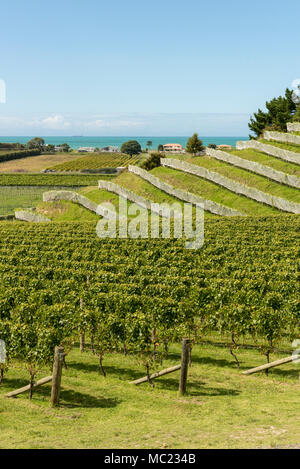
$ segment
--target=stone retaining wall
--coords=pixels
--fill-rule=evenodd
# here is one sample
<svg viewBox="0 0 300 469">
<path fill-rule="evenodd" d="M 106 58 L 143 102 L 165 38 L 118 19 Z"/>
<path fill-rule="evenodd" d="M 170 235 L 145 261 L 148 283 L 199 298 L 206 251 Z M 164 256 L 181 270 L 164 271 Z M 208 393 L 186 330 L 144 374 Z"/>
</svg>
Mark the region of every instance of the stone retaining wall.
<svg viewBox="0 0 300 469">
<path fill-rule="evenodd" d="M 296 176 L 290 175 L 280 171 L 275 170 L 267 166 L 251 161 L 244 159 L 230 153 L 227 153 L 223 151 L 207 148 L 206 153 L 207 155 L 219 160 L 233 165 L 240 168 L 248 170 L 255 173 L 266 177 L 272 180 L 288 185 L 292 187 L 300 188 L 300 179 Z"/>
<path fill-rule="evenodd" d="M 97 214 L 106 218 L 110 218 L 116 215 L 105 207 L 92 201 L 86 197 L 72 191 L 50 191 L 43 194 L 43 201 L 46 202 L 62 201 L 60 200 L 70 201 L 76 203 Z"/>
<path fill-rule="evenodd" d="M 293 123 L 287 123 L 287 131 L 290 132 L 300 132 L 300 124 L 299 122 L 295 122 Z"/>
<path fill-rule="evenodd" d="M 245 196 L 254 200 L 271 206 L 283 211 L 300 214 L 300 204 L 288 201 L 288 200 L 265 193 L 255 188 L 253 188 L 232 180 L 216 172 L 208 170 L 200 166 L 194 165 L 180 160 L 164 158 L 161 161 L 161 165 L 186 172 L 203 178 L 228 189 L 235 193 Z"/>
<path fill-rule="evenodd" d="M 25 210 L 15 211 L 15 217 L 18 221 L 19 220 L 30 222 L 51 222 L 51 220 L 44 216 L 43 215 L 28 211 Z"/>
<path fill-rule="evenodd" d="M 264 139 L 268 140 L 272 140 L 284 143 L 287 143 L 300 145 L 300 136 L 287 133 L 271 131 L 265 131 L 264 134 Z"/>
<path fill-rule="evenodd" d="M 165 209 L 161 210 L 157 208 L 157 204 L 151 200 L 138 195 L 133 192 L 114 183 L 109 181 L 99 180 L 98 185 L 99 183 L 99 189 L 104 189 L 108 191 L 112 192 L 122 197 L 127 199 L 141 207 L 151 211 L 161 216 L 166 217 L 171 217 L 169 211 Z M 173 215 L 176 216 L 175 212 Z"/>
<path fill-rule="evenodd" d="M 196 195 L 180 189 L 177 189 L 171 185 L 163 181 L 157 177 L 146 171 L 136 166 L 131 166 L 127 166 L 129 171 L 139 176 L 161 190 L 179 199 L 202 207 L 206 210 L 218 215 L 227 216 L 239 216 L 244 214 L 235 210 L 221 205 L 212 201 L 204 199 Z"/>
<path fill-rule="evenodd" d="M 294 152 L 288 150 L 282 149 L 278 147 L 263 143 L 256 140 L 250 140 L 248 141 L 238 141 L 236 144 L 236 149 L 238 150 L 249 149 L 253 149 L 267 154 L 274 157 L 279 158 L 285 161 L 290 162 L 297 164 L 300 164 L 300 153 Z"/>
</svg>

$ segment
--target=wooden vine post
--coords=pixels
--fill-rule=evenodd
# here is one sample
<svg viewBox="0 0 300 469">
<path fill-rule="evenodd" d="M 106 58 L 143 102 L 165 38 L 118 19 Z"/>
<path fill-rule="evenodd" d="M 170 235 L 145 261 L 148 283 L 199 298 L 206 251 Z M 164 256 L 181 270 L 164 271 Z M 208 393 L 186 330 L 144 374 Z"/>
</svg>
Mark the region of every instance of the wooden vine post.
<svg viewBox="0 0 300 469">
<path fill-rule="evenodd" d="M 181 365 L 181 370 L 179 384 L 179 395 L 184 395 L 186 391 L 187 378 L 188 368 L 189 357 L 190 341 L 188 338 L 183 338 L 182 343 Z"/>
<path fill-rule="evenodd" d="M 53 407 L 58 405 L 59 401 L 61 382 L 62 370 L 64 359 L 64 347 L 62 347 L 56 346 L 55 348 L 53 368 L 52 386 L 51 395 L 51 404 Z"/>
</svg>

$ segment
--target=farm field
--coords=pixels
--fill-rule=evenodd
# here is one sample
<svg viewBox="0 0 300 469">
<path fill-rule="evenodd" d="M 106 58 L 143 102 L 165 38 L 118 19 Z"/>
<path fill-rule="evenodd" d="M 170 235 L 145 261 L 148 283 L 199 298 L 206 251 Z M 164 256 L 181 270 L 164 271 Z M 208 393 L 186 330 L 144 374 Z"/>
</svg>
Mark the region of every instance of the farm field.
<svg viewBox="0 0 300 469">
<path fill-rule="evenodd" d="M 69 153 L 64 153 L 46 154 L 30 157 L 23 158 L 0 163 L 0 173 L 28 172 L 31 173 L 39 172 L 42 170 L 49 168 L 58 164 L 67 162 L 75 160 L 78 158 L 82 158 L 82 154 L 75 152 L 71 152 Z"/>
<path fill-rule="evenodd" d="M 129 164 L 135 164 L 139 162 L 142 156 L 130 156 L 125 154 L 117 153 L 93 153 L 86 156 L 54 166 L 50 168 L 59 171 L 79 171 L 88 169 L 92 170 L 104 168 L 115 168 L 124 166 L 125 168 Z"/>
<path fill-rule="evenodd" d="M 29 382 L 29 373 L 25 370 L 26 352 L 14 357 L 12 348 L 11 361 L 0 388 L 0 409 L 1 447 L 38 448 L 139 448 L 210 448 L 250 448 L 300 446 L 298 363 L 294 363 L 271 370 L 268 375 L 242 376 L 241 371 L 266 362 L 266 353 L 270 352 L 270 360 L 289 355 L 293 351 L 291 338 L 297 336 L 296 324 L 299 319 L 299 288 L 298 269 L 300 216 L 284 215 L 276 217 L 219 218 L 205 222 L 205 245 L 198 251 L 186 250 L 181 240 L 102 240 L 96 237 L 95 223 L 67 223 L 35 224 L 0 222 L 0 273 L 2 280 L 0 291 L 2 333 L 12 326 L 25 339 L 29 331 L 47 342 L 38 351 L 45 354 L 48 342 L 65 340 L 73 327 L 75 340 L 66 358 L 68 370 L 63 370 L 61 406 L 54 410 L 49 407 L 49 384 L 34 392 L 32 402 L 25 394 L 13 400 L 4 399 L 4 394 Z M 150 339 L 154 326 L 157 334 L 157 354 L 161 353 L 167 340 L 169 350 L 162 363 L 151 363 L 151 369 L 156 370 L 177 364 L 180 359 L 180 338 L 189 331 L 194 342 L 187 394 L 183 397 L 178 397 L 178 372 L 156 380 L 154 389 L 146 383 L 136 388 L 128 382 L 145 374 L 144 358 L 152 355 L 153 342 L 135 341 L 136 333 L 140 331 L 141 337 Z M 95 313 L 92 320 L 101 319 L 102 327 L 109 327 L 111 342 L 107 342 L 105 329 L 93 339 L 98 351 L 96 339 L 105 342 L 108 349 L 102 358 L 106 379 L 100 374 L 98 352 L 94 356 L 90 350 L 90 338 L 87 325 L 86 352 L 80 353 L 78 347 L 78 332 L 83 311 L 85 320 Z M 51 360 L 48 365 L 39 363 L 37 378 L 49 375 Z M 130 332 L 126 338 L 122 335 L 124 321 Z M 127 355 L 123 352 L 123 339 L 126 343 Z M 238 370 L 234 355 L 241 364 Z M 32 341 L 31 348 L 40 347 Z M 231 339 L 234 332 L 236 347 Z M 82 312 L 80 298 L 85 306 Z M 47 336 L 42 332 L 46 326 Z"/>
</svg>

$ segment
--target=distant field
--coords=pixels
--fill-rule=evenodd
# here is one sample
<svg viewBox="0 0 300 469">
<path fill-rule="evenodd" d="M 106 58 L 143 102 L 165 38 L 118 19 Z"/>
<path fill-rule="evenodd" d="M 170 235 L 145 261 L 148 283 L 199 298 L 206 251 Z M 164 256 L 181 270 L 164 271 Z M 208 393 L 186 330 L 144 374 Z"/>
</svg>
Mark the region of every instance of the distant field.
<svg viewBox="0 0 300 469">
<path fill-rule="evenodd" d="M 72 161 L 67 161 L 61 164 L 59 164 L 51 168 L 60 171 L 78 171 L 88 169 L 112 168 L 128 166 L 130 164 L 135 164 L 140 160 L 141 156 L 135 156 L 131 157 L 128 155 L 120 153 L 95 153 L 76 159 Z"/>
<path fill-rule="evenodd" d="M 113 180 L 114 175 L 107 176 L 99 175 L 91 175 L 77 174 L 73 175 L 65 174 L 11 174 L 0 174 L 0 186 L 79 186 L 97 186 L 99 179 Z"/>
<path fill-rule="evenodd" d="M 49 168 L 55 165 L 77 159 L 78 158 L 82 158 L 82 154 L 73 152 L 75 153 L 64 153 L 46 154 L 38 156 L 33 156 L 1 163 L 0 164 L 0 173 L 19 172 L 39 172 L 44 169 Z M 1 152 L 4 153 L 9 153 L 7 152 Z"/>
</svg>

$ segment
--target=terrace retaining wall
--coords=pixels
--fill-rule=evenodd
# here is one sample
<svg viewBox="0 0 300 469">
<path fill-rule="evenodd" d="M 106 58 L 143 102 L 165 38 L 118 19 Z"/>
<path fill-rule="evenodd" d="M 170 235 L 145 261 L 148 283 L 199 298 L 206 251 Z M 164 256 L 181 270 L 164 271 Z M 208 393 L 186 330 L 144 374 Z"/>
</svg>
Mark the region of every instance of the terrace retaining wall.
<svg viewBox="0 0 300 469">
<path fill-rule="evenodd" d="M 136 166 L 131 166 L 131 165 L 127 167 L 129 171 L 139 176 L 161 190 L 179 199 L 202 207 L 206 210 L 210 212 L 218 215 L 227 216 L 240 216 L 244 215 L 244 214 L 235 210 L 214 202 L 209 200 L 204 199 L 196 195 L 191 193 L 174 187 L 148 172 Z"/>
<path fill-rule="evenodd" d="M 178 160 L 174 159 L 163 158 L 161 161 L 162 166 L 170 167 L 170 168 L 183 171 L 203 178 L 228 189 L 233 192 L 245 196 L 254 200 L 276 208 L 280 210 L 297 214 L 300 214 L 300 204 L 292 202 L 282 198 L 265 193 L 255 188 L 253 188 L 232 180 L 220 174 L 202 167 Z"/>
<path fill-rule="evenodd" d="M 18 220 L 30 222 L 51 222 L 51 220 L 44 216 L 43 215 L 28 211 L 25 210 L 15 211 L 15 218 Z"/>
<path fill-rule="evenodd" d="M 99 180 L 99 188 L 107 190 L 116 194 L 133 202 L 139 206 L 146 209 L 151 211 L 163 217 L 169 218 L 170 217 L 170 213 L 168 209 L 163 207 L 162 209 L 159 208 L 157 203 L 151 200 L 138 195 L 131 191 L 116 184 L 109 181 L 105 181 Z M 176 215 L 176 211 L 172 211 L 171 215 L 181 217 L 181 214 L 178 212 Z"/>
<path fill-rule="evenodd" d="M 111 211 L 105 207 L 92 201 L 86 197 L 72 191 L 51 191 L 43 193 L 43 202 L 51 202 L 58 201 L 62 200 L 69 201 L 76 203 L 97 214 L 106 218 L 110 218 L 115 217 L 115 213 Z"/>
<path fill-rule="evenodd" d="M 238 150 L 249 149 L 253 149 L 267 154 L 274 157 L 279 158 L 285 161 L 297 164 L 300 164 L 300 153 L 290 151 L 290 150 L 281 149 L 281 148 L 260 142 L 256 140 L 251 140 L 247 141 L 238 141 L 236 144 L 236 149 Z"/>
<path fill-rule="evenodd" d="M 251 161 L 241 158 L 235 155 L 218 150 L 207 148 L 206 153 L 207 155 L 219 160 L 233 165 L 240 168 L 248 170 L 255 173 L 266 177 L 272 180 L 288 185 L 292 187 L 300 188 L 300 179 L 296 176 L 290 175 L 280 171 L 275 170 L 267 166 Z"/>
<path fill-rule="evenodd" d="M 300 132 L 300 124 L 299 122 L 295 122 L 293 123 L 287 123 L 287 131 L 290 132 Z"/>
<path fill-rule="evenodd" d="M 287 133 L 272 131 L 265 131 L 264 134 L 264 139 L 268 140 L 272 140 L 284 143 L 287 143 L 300 145 L 300 136 Z"/>
</svg>

